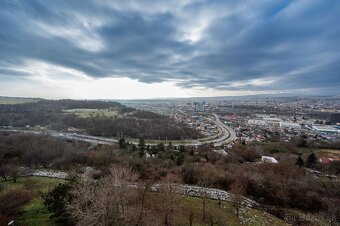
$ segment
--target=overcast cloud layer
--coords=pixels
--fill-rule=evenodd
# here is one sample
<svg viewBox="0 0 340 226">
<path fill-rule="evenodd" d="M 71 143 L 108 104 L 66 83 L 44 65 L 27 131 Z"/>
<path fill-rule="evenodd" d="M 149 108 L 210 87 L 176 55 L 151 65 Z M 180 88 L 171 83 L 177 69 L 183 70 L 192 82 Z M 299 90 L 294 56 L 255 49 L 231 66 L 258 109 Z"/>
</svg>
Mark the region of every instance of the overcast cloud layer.
<svg viewBox="0 0 340 226">
<path fill-rule="evenodd" d="M 202 89 L 273 92 L 306 92 L 318 94 L 339 94 L 340 80 L 340 0 L 301 0 L 295 1 L 281 0 L 224 1 L 212 0 L 144 1 L 66 0 L 51 1 L 41 0 L 0 0 L 0 83 L 13 81 L 18 84 L 37 78 L 50 82 L 84 80 L 94 78 L 130 78 L 145 83 L 171 82 L 184 89 Z"/>
</svg>

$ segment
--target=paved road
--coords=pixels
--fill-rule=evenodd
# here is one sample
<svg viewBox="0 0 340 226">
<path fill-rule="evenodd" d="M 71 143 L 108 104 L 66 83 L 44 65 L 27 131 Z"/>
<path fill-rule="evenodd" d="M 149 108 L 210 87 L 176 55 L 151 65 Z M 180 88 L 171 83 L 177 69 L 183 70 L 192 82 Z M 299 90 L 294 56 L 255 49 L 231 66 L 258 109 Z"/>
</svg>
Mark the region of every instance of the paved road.
<svg viewBox="0 0 340 226">
<path fill-rule="evenodd" d="M 30 130 L 22 129 L 13 129 L 9 130 L 5 129 L 3 130 L 10 131 L 26 133 L 40 134 L 72 140 L 77 140 L 87 142 L 93 144 L 102 144 L 111 145 L 115 143 L 118 143 L 118 139 L 113 138 L 109 138 L 79 134 L 75 133 L 61 132 L 49 130 L 45 131 Z M 223 123 L 219 119 L 218 115 L 214 114 L 215 119 L 214 121 L 218 127 L 222 130 L 223 135 L 215 139 L 204 141 L 206 142 L 201 142 L 197 140 L 173 141 L 171 141 L 173 146 L 178 146 L 182 145 L 187 146 L 194 146 L 201 145 L 205 143 L 212 143 L 216 146 L 220 146 L 224 144 L 227 144 L 231 142 L 236 139 L 236 135 L 234 130 Z M 154 146 L 159 143 L 155 141 L 151 142 L 146 141 L 146 145 Z M 138 144 L 138 141 L 128 141 L 136 145 Z"/>
<path fill-rule="evenodd" d="M 215 139 L 213 143 L 214 143 L 215 146 L 220 146 L 224 144 L 227 144 L 233 141 L 237 138 L 236 135 L 236 133 L 234 129 L 226 125 L 222 122 L 220 120 L 218 115 L 214 113 L 213 115 L 215 118 L 215 122 L 222 130 L 224 135 L 222 137 Z"/>
</svg>

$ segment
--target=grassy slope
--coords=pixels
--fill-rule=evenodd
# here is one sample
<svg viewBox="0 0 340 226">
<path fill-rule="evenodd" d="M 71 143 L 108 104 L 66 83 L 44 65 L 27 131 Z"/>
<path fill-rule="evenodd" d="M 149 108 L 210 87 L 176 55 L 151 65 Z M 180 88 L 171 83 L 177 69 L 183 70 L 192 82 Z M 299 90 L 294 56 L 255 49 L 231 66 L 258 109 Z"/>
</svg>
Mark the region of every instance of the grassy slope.
<svg viewBox="0 0 340 226">
<path fill-rule="evenodd" d="M 316 154 L 318 158 L 321 157 L 327 157 L 332 158 L 336 160 L 340 160 L 340 150 L 335 149 L 317 148 L 316 149 L 300 147 L 299 148 L 295 148 L 292 150 L 287 149 L 285 146 L 277 142 L 270 142 L 272 143 L 267 143 L 263 145 L 263 148 L 268 151 L 274 153 L 298 153 L 302 155 L 303 159 L 305 159 L 312 153 Z"/>
<path fill-rule="evenodd" d="M 25 186 L 25 180 L 32 180 L 34 185 L 32 189 L 34 196 L 31 202 L 24 206 L 21 214 L 17 217 L 18 222 L 27 225 L 55 225 L 54 221 L 49 218 L 51 215 L 43 205 L 43 201 L 37 194 L 38 191 L 56 186 L 57 184 L 65 182 L 63 180 L 38 177 L 32 177 L 28 178 L 19 178 L 16 184 L 10 181 L 0 181 L 3 186 L 3 191 L 0 193 L 4 193 L 14 188 Z M 248 208 L 242 208 L 240 215 L 240 221 L 236 216 L 230 204 L 231 203 L 224 203 L 220 206 L 217 201 L 207 200 L 207 218 L 211 215 L 228 223 L 228 225 L 240 225 L 241 221 L 245 225 L 285 225 L 284 222 L 264 212 Z M 189 197 L 181 197 L 179 201 L 179 205 L 182 205 L 194 213 L 194 225 L 198 226 L 209 225 L 207 222 L 202 222 L 202 199 Z M 180 222 L 186 222 L 188 219 L 188 213 L 180 212 L 176 214 Z"/>
<path fill-rule="evenodd" d="M 318 149 L 302 148 L 298 148 L 298 153 L 302 154 L 302 157 L 305 159 L 307 159 L 308 155 L 309 155 L 312 153 L 316 154 L 317 158 L 324 157 L 332 158 L 332 159 L 336 160 L 340 160 L 340 150 L 334 149 Z"/>
<path fill-rule="evenodd" d="M 26 225 L 55 225 L 53 219 L 50 219 L 51 214 L 44 206 L 42 201 L 40 197 L 35 197 L 32 201 L 23 208 L 23 210 L 22 214 L 18 217 L 18 221 Z"/>
<path fill-rule="evenodd" d="M 25 181 L 29 180 L 32 181 L 32 187 L 33 199 L 27 204 L 22 208 L 21 214 L 17 217 L 17 221 L 25 225 L 33 225 L 31 226 L 40 225 L 55 225 L 53 220 L 48 218 L 52 215 L 48 211 L 44 206 L 43 201 L 38 195 L 37 193 L 39 190 L 50 189 L 59 184 L 65 182 L 64 180 L 48 178 L 38 177 L 32 177 L 28 178 L 18 178 L 17 183 L 13 183 L 11 180 L 5 181 L 0 181 L 1 185 L 3 185 L 3 189 L 0 194 L 6 193 L 8 191 L 12 189 L 22 187 L 25 185 Z"/>
<path fill-rule="evenodd" d="M 182 197 L 180 201 L 180 205 L 184 205 L 188 207 L 192 212 L 194 216 L 193 226 L 202 226 L 209 225 L 210 216 L 213 216 L 213 221 L 218 221 L 222 222 L 226 225 L 234 226 L 241 225 L 286 225 L 283 221 L 265 212 L 260 211 L 255 209 L 245 207 L 240 210 L 240 218 L 238 219 L 233 208 L 230 203 L 222 202 L 220 206 L 217 201 L 207 200 L 206 209 L 206 216 L 207 222 L 202 222 L 202 199 L 198 198 L 188 197 Z"/>
</svg>

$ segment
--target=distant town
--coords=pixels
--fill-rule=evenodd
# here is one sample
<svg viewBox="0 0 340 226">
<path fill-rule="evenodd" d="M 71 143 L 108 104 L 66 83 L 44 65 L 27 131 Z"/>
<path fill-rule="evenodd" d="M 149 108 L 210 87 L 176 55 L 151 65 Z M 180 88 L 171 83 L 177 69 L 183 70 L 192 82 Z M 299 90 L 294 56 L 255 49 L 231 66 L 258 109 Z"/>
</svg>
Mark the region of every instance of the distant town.
<svg viewBox="0 0 340 226">
<path fill-rule="evenodd" d="M 205 136 L 212 136 L 218 134 L 218 128 L 208 116 L 213 113 L 217 113 L 223 123 L 233 128 L 236 132 L 237 137 L 246 142 L 257 141 L 271 141 L 276 139 L 275 136 L 279 136 L 284 142 L 289 142 L 292 137 L 301 136 L 311 141 L 322 140 L 336 141 L 340 139 L 340 97 L 319 97 L 315 98 L 307 97 L 254 98 L 206 98 L 206 100 L 185 99 L 173 100 L 128 101 L 123 103 L 129 106 L 139 109 L 148 110 L 167 115 L 175 119 L 201 131 Z"/>
</svg>

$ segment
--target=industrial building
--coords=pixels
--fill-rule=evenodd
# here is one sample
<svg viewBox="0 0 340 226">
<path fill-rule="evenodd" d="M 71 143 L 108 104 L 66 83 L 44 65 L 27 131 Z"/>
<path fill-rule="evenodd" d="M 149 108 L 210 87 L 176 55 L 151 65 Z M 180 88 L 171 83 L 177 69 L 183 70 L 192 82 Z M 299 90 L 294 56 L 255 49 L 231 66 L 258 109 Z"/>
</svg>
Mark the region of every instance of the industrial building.
<svg viewBox="0 0 340 226">
<path fill-rule="evenodd" d="M 289 122 L 280 122 L 280 127 L 283 128 L 291 130 L 294 129 L 294 130 L 301 129 L 301 125 L 297 123 Z"/>
<path fill-rule="evenodd" d="M 311 128 L 313 128 L 313 130 L 321 134 L 339 134 L 340 132 L 340 130 L 333 126 L 323 125 L 315 125 Z"/>
<path fill-rule="evenodd" d="M 279 118 L 275 118 L 269 117 L 271 118 L 263 118 L 263 119 L 268 125 L 275 126 L 279 126 L 282 121 L 283 120 Z"/>
</svg>

